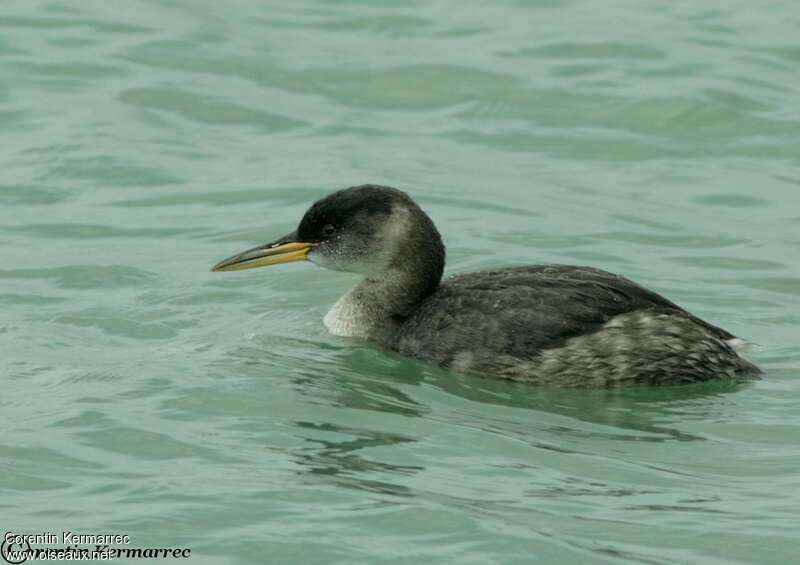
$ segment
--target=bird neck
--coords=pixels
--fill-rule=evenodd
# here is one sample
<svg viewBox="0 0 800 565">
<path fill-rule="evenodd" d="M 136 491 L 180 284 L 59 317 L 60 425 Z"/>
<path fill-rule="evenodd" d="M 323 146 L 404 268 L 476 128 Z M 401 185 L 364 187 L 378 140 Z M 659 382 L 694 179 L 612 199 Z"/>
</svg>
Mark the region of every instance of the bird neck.
<svg viewBox="0 0 800 565">
<path fill-rule="evenodd" d="M 367 338 L 379 341 L 389 339 L 398 326 L 416 311 L 422 301 L 435 291 L 440 282 L 444 266 L 444 247 L 436 232 L 435 237 L 425 242 L 425 246 L 411 245 L 403 249 L 384 272 L 364 279 L 337 302 L 325 318 L 325 323 L 331 334 Z"/>
</svg>

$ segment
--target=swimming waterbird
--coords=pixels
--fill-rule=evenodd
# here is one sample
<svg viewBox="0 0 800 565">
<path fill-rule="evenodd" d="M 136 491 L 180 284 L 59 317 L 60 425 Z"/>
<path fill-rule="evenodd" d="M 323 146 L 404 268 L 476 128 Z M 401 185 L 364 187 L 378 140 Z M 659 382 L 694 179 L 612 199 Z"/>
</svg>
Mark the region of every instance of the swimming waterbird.
<svg viewBox="0 0 800 565">
<path fill-rule="evenodd" d="M 364 279 L 337 302 L 323 319 L 332 334 L 367 339 L 389 350 L 461 371 L 533 383 L 580 387 L 604 387 L 633 384 L 646 385 L 678 384 L 714 379 L 756 378 L 760 370 L 736 352 L 747 343 L 726 331 L 696 317 L 669 300 L 621 276 L 590 267 L 559 265 L 537 265 L 459 274 L 442 280 L 446 250 L 432 220 L 405 192 L 386 186 L 365 185 L 339 190 L 315 202 L 304 215 L 295 231 L 270 243 L 227 258 L 213 267 L 212 271 L 231 271 L 305 260 L 329 269 L 361 274 Z"/>
</svg>

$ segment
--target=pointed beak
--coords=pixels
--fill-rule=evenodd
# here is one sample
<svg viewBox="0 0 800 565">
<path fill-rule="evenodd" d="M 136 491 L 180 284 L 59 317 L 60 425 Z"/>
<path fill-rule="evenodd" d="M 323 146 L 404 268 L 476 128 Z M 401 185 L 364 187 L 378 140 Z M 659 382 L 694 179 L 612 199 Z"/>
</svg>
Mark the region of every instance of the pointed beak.
<svg viewBox="0 0 800 565">
<path fill-rule="evenodd" d="M 214 266 L 211 270 L 213 272 L 232 271 L 249 269 L 297 261 L 307 260 L 307 256 L 314 243 L 298 241 L 296 231 L 271 243 L 251 249 L 225 259 Z"/>
</svg>

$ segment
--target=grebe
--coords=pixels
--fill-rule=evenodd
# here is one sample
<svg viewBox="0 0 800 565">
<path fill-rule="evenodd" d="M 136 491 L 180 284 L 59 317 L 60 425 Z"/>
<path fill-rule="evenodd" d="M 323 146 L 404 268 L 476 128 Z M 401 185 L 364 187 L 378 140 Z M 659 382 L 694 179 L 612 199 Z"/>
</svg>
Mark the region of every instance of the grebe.
<svg viewBox="0 0 800 565">
<path fill-rule="evenodd" d="M 538 265 L 459 274 L 442 281 L 446 250 L 432 220 L 405 192 L 386 186 L 364 185 L 336 191 L 313 204 L 304 215 L 297 230 L 273 242 L 230 257 L 213 266 L 212 271 L 234 271 L 306 259 L 328 269 L 359 273 L 365 278 L 335 304 L 323 321 L 332 334 L 367 339 L 389 350 L 460 371 L 541 384 L 578 387 L 606 387 L 632 384 L 661 385 L 686 383 L 718 378 L 757 378 L 760 370 L 736 352 L 746 342 L 690 313 L 665 298 L 621 276 L 590 267 L 559 265 Z"/>
</svg>

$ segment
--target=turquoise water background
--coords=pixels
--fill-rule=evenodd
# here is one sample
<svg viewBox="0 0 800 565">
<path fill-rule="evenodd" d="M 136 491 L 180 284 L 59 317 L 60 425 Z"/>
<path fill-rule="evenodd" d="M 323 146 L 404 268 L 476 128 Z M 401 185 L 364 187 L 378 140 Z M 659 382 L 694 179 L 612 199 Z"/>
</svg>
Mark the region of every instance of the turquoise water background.
<svg viewBox="0 0 800 565">
<path fill-rule="evenodd" d="M 130 534 L 132 547 L 192 547 L 191 563 L 449 563 L 793 563 L 800 545 L 800 7 L 793 1 L 475 1 L 435 0 L 406 1 L 3 1 L 0 24 L 0 530 L 26 533 L 69 531 Z M 326 335 L 320 318 L 356 278 L 302 264 L 226 275 L 207 272 L 217 260 L 290 231 L 310 202 L 336 188 L 369 182 L 393 185 L 410 192 L 432 216 L 446 239 L 449 273 L 541 262 L 588 264 L 623 274 L 663 293 L 698 315 L 758 344 L 751 357 L 766 370 L 764 380 L 751 384 L 604 391 L 543 389 L 455 374 Z"/>
</svg>

